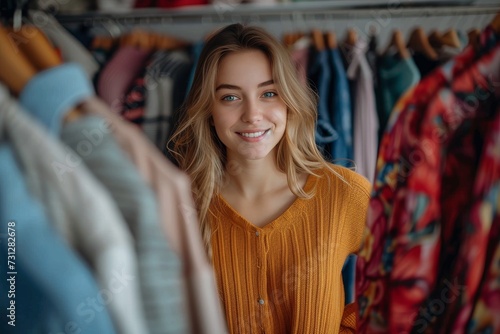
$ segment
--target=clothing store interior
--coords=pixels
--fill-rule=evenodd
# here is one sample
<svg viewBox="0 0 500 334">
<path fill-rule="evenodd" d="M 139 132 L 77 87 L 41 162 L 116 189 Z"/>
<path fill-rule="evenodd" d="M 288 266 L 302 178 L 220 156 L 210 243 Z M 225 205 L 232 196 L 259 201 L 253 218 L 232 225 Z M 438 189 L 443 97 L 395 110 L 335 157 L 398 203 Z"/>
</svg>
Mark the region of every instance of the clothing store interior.
<svg viewBox="0 0 500 334">
<path fill-rule="evenodd" d="M 301 83 L 312 87 L 318 96 L 315 143 L 327 159 L 362 174 L 372 185 L 364 237 L 360 250 L 346 259 L 342 272 L 346 304 L 357 302 L 357 333 L 500 333 L 500 3 L 495 0 L 351 0 L 249 0 L 2 0 L 0 24 L 0 194 L 1 333 L 103 333 L 138 334 L 183 333 L 228 333 L 212 267 L 203 245 L 188 176 L 178 167 L 166 147 L 191 86 L 200 52 L 212 33 L 233 22 L 261 27 L 281 41 L 289 52 Z"/>
</svg>

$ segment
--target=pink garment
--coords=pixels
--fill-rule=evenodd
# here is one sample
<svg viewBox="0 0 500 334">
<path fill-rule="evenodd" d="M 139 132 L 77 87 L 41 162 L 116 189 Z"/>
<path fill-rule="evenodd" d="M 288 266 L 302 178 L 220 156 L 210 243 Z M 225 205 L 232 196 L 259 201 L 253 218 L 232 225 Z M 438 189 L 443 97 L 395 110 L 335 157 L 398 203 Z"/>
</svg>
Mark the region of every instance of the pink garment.
<svg viewBox="0 0 500 334">
<path fill-rule="evenodd" d="M 379 126 L 374 93 L 373 80 L 373 76 L 365 55 L 368 46 L 364 40 L 359 39 L 354 47 L 346 48 L 348 52 L 347 57 L 349 64 L 347 71 L 348 78 L 355 81 L 354 118 L 354 159 L 356 166 L 356 171 L 368 178 L 368 180 L 373 184 L 376 164 L 378 146 L 378 126 Z"/>
<path fill-rule="evenodd" d="M 297 70 L 298 76 L 300 81 L 303 85 L 307 85 L 307 70 L 309 59 L 309 49 L 308 45 L 304 45 L 303 47 L 299 47 L 295 48 L 291 51 L 291 56 Z"/>
<path fill-rule="evenodd" d="M 187 176 L 162 155 L 158 149 L 154 146 L 134 124 L 129 123 L 110 111 L 108 107 L 99 98 L 91 98 L 82 105 L 82 110 L 97 114 L 104 118 L 119 144 L 132 160 L 141 174 L 155 192 L 160 208 L 161 223 L 172 250 L 177 253 L 183 262 L 183 270 L 186 286 L 186 296 L 190 312 L 189 316 L 192 327 L 192 333 L 203 333 L 210 334 L 227 332 L 217 292 L 213 270 L 208 261 L 202 242 L 197 215 L 191 193 L 190 181 Z"/>
<path fill-rule="evenodd" d="M 133 83 L 134 79 L 138 77 L 145 67 L 145 63 L 151 52 L 129 46 L 118 48 L 112 58 L 104 67 L 100 73 L 96 88 L 98 94 L 111 108 L 114 113 L 119 113 L 122 111 L 124 100 Z"/>
</svg>

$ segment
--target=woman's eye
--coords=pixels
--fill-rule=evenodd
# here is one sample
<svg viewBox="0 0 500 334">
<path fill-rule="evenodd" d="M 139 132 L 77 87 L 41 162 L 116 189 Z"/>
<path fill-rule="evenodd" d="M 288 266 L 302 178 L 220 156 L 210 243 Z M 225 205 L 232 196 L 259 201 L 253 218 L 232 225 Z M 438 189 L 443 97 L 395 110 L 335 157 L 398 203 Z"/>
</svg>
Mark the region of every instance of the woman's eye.
<svg viewBox="0 0 500 334">
<path fill-rule="evenodd" d="M 268 98 L 273 97 L 277 95 L 275 92 L 266 92 L 263 94 L 263 98 L 264 97 Z"/>
<path fill-rule="evenodd" d="M 224 101 L 233 101 L 237 100 L 236 96 L 232 95 L 227 95 L 229 96 L 225 96 L 221 99 Z"/>
</svg>

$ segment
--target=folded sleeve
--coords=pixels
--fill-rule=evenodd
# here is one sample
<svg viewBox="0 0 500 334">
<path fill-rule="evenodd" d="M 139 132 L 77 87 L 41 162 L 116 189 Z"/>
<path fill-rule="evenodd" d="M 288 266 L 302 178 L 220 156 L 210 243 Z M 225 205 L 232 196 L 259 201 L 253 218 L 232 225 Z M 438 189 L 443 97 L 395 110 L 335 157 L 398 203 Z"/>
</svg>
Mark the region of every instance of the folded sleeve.
<svg viewBox="0 0 500 334">
<path fill-rule="evenodd" d="M 341 322 L 339 333 L 356 333 L 356 323 L 358 308 L 358 304 L 355 302 L 345 306 Z"/>
</svg>

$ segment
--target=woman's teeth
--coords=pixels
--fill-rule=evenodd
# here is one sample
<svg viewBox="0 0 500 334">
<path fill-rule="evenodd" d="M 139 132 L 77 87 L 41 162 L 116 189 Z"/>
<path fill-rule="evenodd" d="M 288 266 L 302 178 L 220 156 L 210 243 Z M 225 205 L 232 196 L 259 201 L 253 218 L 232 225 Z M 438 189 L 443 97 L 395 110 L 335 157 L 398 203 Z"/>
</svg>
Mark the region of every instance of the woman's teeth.
<svg viewBox="0 0 500 334">
<path fill-rule="evenodd" d="M 241 133 L 242 136 L 252 138 L 258 137 L 263 135 L 266 131 L 259 131 L 261 132 L 245 133 Z"/>
</svg>

